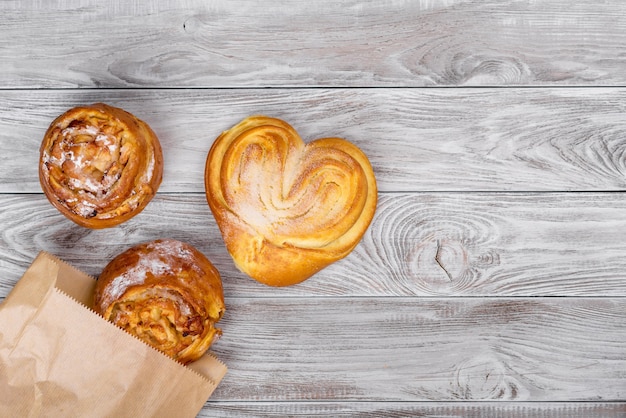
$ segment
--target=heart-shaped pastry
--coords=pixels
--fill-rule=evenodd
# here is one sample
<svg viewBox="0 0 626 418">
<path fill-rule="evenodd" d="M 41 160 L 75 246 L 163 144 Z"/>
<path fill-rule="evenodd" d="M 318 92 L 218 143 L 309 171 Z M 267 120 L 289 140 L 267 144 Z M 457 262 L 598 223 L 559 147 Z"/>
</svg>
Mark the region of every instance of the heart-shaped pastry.
<svg viewBox="0 0 626 418">
<path fill-rule="evenodd" d="M 377 205 L 377 188 L 373 169 L 365 154 L 356 146 L 342 138 L 322 138 L 305 144 L 293 127 L 279 119 L 262 116 L 250 116 L 223 133 L 217 138 L 208 154 L 205 171 L 205 185 L 208 203 L 220 229 L 227 248 L 238 268 L 259 282 L 274 286 L 286 286 L 301 282 L 325 267 L 349 254 L 359 242 L 372 220 Z"/>
</svg>

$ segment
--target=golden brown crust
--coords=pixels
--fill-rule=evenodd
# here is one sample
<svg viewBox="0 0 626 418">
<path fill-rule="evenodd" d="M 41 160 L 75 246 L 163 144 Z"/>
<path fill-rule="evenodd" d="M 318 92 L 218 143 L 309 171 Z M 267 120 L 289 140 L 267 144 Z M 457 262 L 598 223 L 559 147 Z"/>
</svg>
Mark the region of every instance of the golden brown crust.
<svg viewBox="0 0 626 418">
<path fill-rule="evenodd" d="M 373 217 L 377 202 L 377 190 L 374 172 L 365 154 L 353 144 L 341 138 L 323 138 L 305 144 L 294 129 L 284 121 L 264 116 L 250 116 L 217 137 L 208 155 L 205 170 L 205 184 L 207 200 L 223 236 L 226 246 L 238 268 L 260 282 L 274 286 L 284 286 L 301 282 L 325 267 L 349 254 L 361 239 Z"/>
<path fill-rule="evenodd" d="M 114 226 L 126 221 L 142 211 L 155 194 L 161 182 L 163 169 L 163 159 L 161 147 L 157 137 L 147 124 L 124 110 L 101 103 L 73 108 L 56 118 L 45 133 L 40 149 L 39 176 L 42 188 L 49 201 L 65 216 L 79 225 L 94 229 Z"/>
<path fill-rule="evenodd" d="M 222 283 L 219 273 L 207 258 L 191 245 L 172 239 L 162 239 L 135 246 L 115 257 L 104 269 L 97 281 L 94 299 L 94 310 L 110 321 L 178 361 L 185 364 L 200 358 L 222 331 L 214 326 L 225 312 Z"/>
</svg>

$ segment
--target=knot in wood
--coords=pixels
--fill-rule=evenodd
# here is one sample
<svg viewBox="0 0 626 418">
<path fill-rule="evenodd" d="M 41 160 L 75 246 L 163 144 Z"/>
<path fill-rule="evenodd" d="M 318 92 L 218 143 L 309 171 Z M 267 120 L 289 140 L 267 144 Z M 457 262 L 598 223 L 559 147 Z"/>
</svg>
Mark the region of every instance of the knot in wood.
<svg viewBox="0 0 626 418">
<path fill-rule="evenodd" d="M 430 237 L 417 245 L 410 254 L 410 263 L 412 275 L 433 290 L 441 290 L 451 287 L 455 287 L 459 284 L 458 281 L 465 278 L 469 269 L 468 254 L 463 244 L 459 241 L 454 239 Z"/>
<path fill-rule="evenodd" d="M 453 390 L 453 395 L 461 399 L 470 400 L 513 400 L 519 397 L 520 389 L 519 385 L 507 375 L 504 365 L 498 361 L 495 357 L 485 354 L 481 354 L 467 360 L 459 365 L 455 375 L 454 383 L 456 387 Z"/>
</svg>

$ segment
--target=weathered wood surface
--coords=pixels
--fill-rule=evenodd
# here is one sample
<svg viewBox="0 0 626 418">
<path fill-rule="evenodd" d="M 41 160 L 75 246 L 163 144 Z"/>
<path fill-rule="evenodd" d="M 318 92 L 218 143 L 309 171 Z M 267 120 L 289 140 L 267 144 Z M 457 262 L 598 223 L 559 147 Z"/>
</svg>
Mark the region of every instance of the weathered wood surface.
<svg viewBox="0 0 626 418">
<path fill-rule="evenodd" d="M 236 297 L 228 298 L 230 309 L 224 316 L 222 326 L 225 338 L 212 350 L 232 368 L 227 379 L 215 392 L 214 399 L 234 400 L 403 401 L 501 400 L 506 401 L 560 401 L 619 400 L 626 395 L 623 381 L 626 368 L 623 346 L 626 335 L 626 299 L 602 300 L 583 298 L 552 299 L 500 298 L 495 300 L 478 298 L 442 300 L 407 298 L 329 298 L 321 300 L 308 298 L 269 299 Z"/>
<path fill-rule="evenodd" d="M 204 196 L 199 194 L 160 194 L 137 216 L 119 227 L 102 230 L 90 230 L 74 225 L 51 206 L 43 195 L 0 195 L 0 223 L 3 227 L 0 248 L 3 278 L 0 284 L 0 297 L 4 297 L 39 251 L 45 250 L 62 258 L 93 276 L 97 276 L 109 260 L 132 244 L 159 238 L 170 237 L 189 242 L 208 256 L 222 273 L 226 290 L 229 294 L 248 297 L 327 296 L 365 297 L 370 296 L 591 296 L 626 297 L 626 240 L 626 193 L 457 193 L 392 193 L 381 195 L 373 223 L 357 248 L 346 258 L 332 265 L 298 286 L 278 289 L 260 285 L 236 270 L 225 248 Z"/>
<path fill-rule="evenodd" d="M 581 2 L 565 0 L 515 1 L 448 0 L 444 1 L 324 1 L 292 0 L 283 2 L 232 1 L 224 2 L 196 0 L 138 3 L 134 2 L 32 1 L 2 1 L 0 5 L 0 88 L 36 88 L 158 86 L 206 87 L 279 86 L 333 86 L 532 85 L 623 85 L 626 81 L 626 3 L 620 0 Z"/>
<path fill-rule="evenodd" d="M 127 109 L 150 124 L 161 140 L 165 159 L 164 181 L 159 190 L 165 192 L 202 192 L 205 160 L 212 143 L 220 133 L 251 114 L 264 114 L 288 120 L 307 142 L 319 137 L 340 136 L 352 141 L 365 151 L 374 165 L 380 191 L 626 191 L 626 88 L 564 88 L 482 89 L 295 89 L 263 90 L 239 89 L 163 90 L 58 90 L 0 91 L 0 130 L 6 139 L 0 159 L 0 192 L 40 192 L 37 169 L 38 150 L 44 134 L 52 120 L 71 107 L 101 101 Z"/>
<path fill-rule="evenodd" d="M 222 418 L 273 417 L 297 416 L 316 417 L 338 417 L 389 418 L 410 417 L 465 418 L 492 418 L 496 417 L 517 418 L 539 417 L 546 418 L 623 418 L 626 410 L 622 403 L 557 403 L 535 402 L 531 403 L 521 402 L 433 402 L 322 402 L 299 402 L 291 409 L 287 410 L 284 403 L 273 401 L 239 403 L 223 402 L 209 402 L 210 407 L 198 415 L 198 417 L 218 416 Z"/>
<path fill-rule="evenodd" d="M 38 252 L 45 249 L 96 277 L 112 256 L 134 244 L 165 236 L 193 243 L 217 265 L 223 277 L 228 311 L 221 323 L 225 336 L 212 347 L 230 371 L 199 417 L 296 416 L 431 417 L 626 417 L 626 178 L 626 2 L 575 2 L 570 0 L 502 1 L 448 0 L 316 2 L 297 0 L 270 3 L 251 1 L 207 2 L 201 0 L 141 2 L 62 0 L 56 1 L 0 1 L 0 301 L 5 297 Z M 307 141 L 321 136 L 342 136 L 362 147 L 374 165 L 380 189 L 378 210 L 370 229 L 354 252 L 300 285 L 278 289 L 260 285 L 236 270 L 226 251 L 202 191 L 205 157 L 216 135 L 255 112 L 287 119 Z M 99 101 L 119 106 L 147 121 L 160 137 L 165 153 L 165 176 L 157 196 L 140 215 L 118 227 L 99 231 L 80 228 L 61 216 L 44 198 L 37 180 L 38 147 L 49 122 L 70 107 Z"/>
</svg>

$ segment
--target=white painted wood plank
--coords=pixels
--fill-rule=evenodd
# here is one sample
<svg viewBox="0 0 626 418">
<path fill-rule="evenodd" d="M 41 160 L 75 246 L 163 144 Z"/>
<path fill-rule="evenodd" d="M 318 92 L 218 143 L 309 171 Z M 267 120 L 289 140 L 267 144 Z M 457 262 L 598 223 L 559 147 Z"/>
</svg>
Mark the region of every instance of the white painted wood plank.
<svg viewBox="0 0 626 418">
<path fill-rule="evenodd" d="M 626 300 L 602 298 L 433 299 L 413 298 L 297 298 L 279 299 L 245 298 L 226 294 L 227 311 L 221 323 L 224 336 L 211 348 L 229 367 L 229 373 L 212 397 L 216 401 L 339 401 L 488 401 L 612 401 L 624 399 L 626 386 Z"/>
<path fill-rule="evenodd" d="M 166 1 L 140 3 L 73 1 L 6 1 L 0 3 L 0 266 L 0 301 L 8 292 L 38 251 L 45 248 L 96 276 L 109 258 L 134 243 L 165 236 L 187 240 L 208 255 L 223 273 L 229 310 L 223 322 L 224 336 L 214 348 L 229 365 L 231 372 L 199 416 L 464 416 L 620 417 L 626 415 L 626 291 L 624 251 L 626 200 L 619 192 L 625 191 L 626 92 L 625 88 L 389 89 L 337 89 L 333 87 L 480 86 L 624 86 L 626 79 L 626 4 L 616 0 L 586 3 L 560 0 L 482 2 L 478 0 L 366 2 L 233 2 Z M 377 218 L 354 253 L 299 286 L 280 290 L 259 285 L 234 269 L 202 194 L 203 161 L 215 135 L 254 112 L 288 119 L 306 138 L 341 135 L 361 146 L 373 161 L 382 193 Z M 166 174 L 160 193 L 144 213 L 120 227 L 102 231 L 85 230 L 62 218 L 40 193 L 36 169 L 38 144 L 50 120 L 71 106 L 103 100 L 127 109 L 148 121 L 160 135 L 166 152 Z M 72 90 L 76 87 L 149 87 L 145 90 Z M 152 87 L 220 87 L 216 89 L 166 90 Z M 245 89 L 246 87 L 314 87 L 310 89 Z"/>
<path fill-rule="evenodd" d="M 386 418 L 413 417 L 480 418 L 508 417 L 515 418 L 541 417 L 546 418 L 623 418 L 626 414 L 626 403 L 593 403 L 582 402 L 570 403 L 560 403 L 538 402 L 529 403 L 519 402 L 399 402 L 279 402 L 274 401 L 264 402 L 249 402 L 241 403 L 209 401 L 197 417 L 243 418 L 264 416 L 269 417 L 300 416 L 315 417 L 339 417 Z"/>
<path fill-rule="evenodd" d="M 0 195 L 0 269 L 0 297 L 4 297 L 39 251 L 45 249 L 96 277 L 114 255 L 140 242 L 169 237 L 189 242 L 207 255 L 221 272 L 227 293 L 249 297 L 340 296 L 593 296 L 626 297 L 625 271 L 626 195 L 622 193 L 451 193 L 395 194 L 381 194 L 377 213 L 370 228 L 353 253 L 297 286 L 279 289 L 260 285 L 234 268 L 203 194 L 158 195 L 141 214 L 119 227 L 103 230 L 88 230 L 66 220 L 42 195 Z"/>
<path fill-rule="evenodd" d="M 95 90 L 54 90 L 0 91 L 0 192 L 41 192 L 37 171 L 38 152 L 45 131 L 54 118 L 73 106 L 100 101 L 125 108 L 150 124 L 161 139 L 165 158 L 164 178 L 160 192 L 203 192 L 205 157 L 216 136 L 247 116 L 260 113 L 281 118 L 292 124 L 306 141 L 325 136 L 340 136 L 352 141 L 364 150 L 373 163 L 380 191 L 563 191 L 626 190 L 626 88 L 569 88 L 487 89 L 323 89 Z"/>
<path fill-rule="evenodd" d="M 626 80 L 626 4 L 619 0 L 596 2 L 578 2 L 569 0 L 505 1 L 453 0 L 438 2 L 424 0 L 379 2 L 351 0 L 347 2 L 295 0 L 268 3 L 250 1 L 208 2 L 199 0 L 175 1 L 164 0 L 140 5 L 121 1 L 5 1 L 0 4 L 0 88 L 168 86 L 409 86 L 458 85 L 623 85 Z"/>
</svg>

